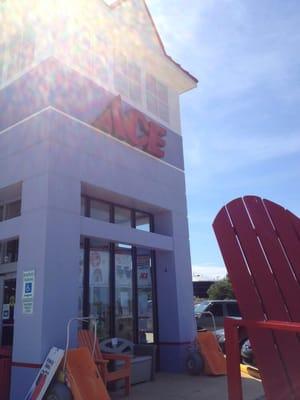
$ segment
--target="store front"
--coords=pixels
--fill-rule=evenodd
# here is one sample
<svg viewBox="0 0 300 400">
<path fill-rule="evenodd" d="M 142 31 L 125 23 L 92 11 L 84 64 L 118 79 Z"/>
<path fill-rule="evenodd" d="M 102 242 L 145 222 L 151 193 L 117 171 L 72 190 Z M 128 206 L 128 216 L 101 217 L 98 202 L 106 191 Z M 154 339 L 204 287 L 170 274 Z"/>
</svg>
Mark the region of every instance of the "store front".
<svg viewBox="0 0 300 400">
<path fill-rule="evenodd" d="M 80 314 L 84 316 L 95 317 L 98 323 L 98 338 L 102 340 L 112 337 L 124 338 L 135 343 L 154 343 L 156 338 L 155 288 L 153 284 L 155 280 L 154 269 L 154 253 L 150 250 L 118 243 L 113 243 L 97 239 L 84 238 L 82 251 L 81 276 L 83 284 L 81 288 Z"/>
<path fill-rule="evenodd" d="M 29 6 L 17 1 L 20 19 L 13 18 L 15 2 L 5 2 L 1 7 L 6 31 L 5 42 L 0 49 L 0 302 L 1 309 L 0 330 L 1 346 L 9 346 L 12 360 L 10 400 L 24 398 L 51 346 L 64 348 L 68 321 L 79 316 L 92 317 L 98 321 L 98 340 L 114 337 L 126 338 L 134 343 L 154 344 L 159 353 L 159 368 L 164 371 L 182 372 L 187 349 L 195 335 L 183 147 L 180 118 L 180 95 L 196 87 L 197 80 L 166 54 L 145 2 L 141 0 L 121 1 L 109 6 L 104 1 L 88 2 L 81 0 L 68 3 L 68 12 L 64 9 L 67 1 L 57 2 L 46 13 L 48 1 L 42 0 Z M 71 328 L 70 345 L 76 348 L 78 325 Z"/>
<path fill-rule="evenodd" d="M 155 251 L 146 248 L 87 237 L 81 237 L 81 250 L 79 288 L 80 286 L 79 315 L 95 318 L 98 322 L 98 338 L 102 340 L 112 337 L 120 337 L 138 343 L 154 343 L 157 338 L 157 320 L 155 286 Z M 140 230 L 150 232 L 154 230 L 153 215 L 141 211 L 124 207 L 86 196 L 81 197 L 81 215 L 89 218 Z"/>
</svg>

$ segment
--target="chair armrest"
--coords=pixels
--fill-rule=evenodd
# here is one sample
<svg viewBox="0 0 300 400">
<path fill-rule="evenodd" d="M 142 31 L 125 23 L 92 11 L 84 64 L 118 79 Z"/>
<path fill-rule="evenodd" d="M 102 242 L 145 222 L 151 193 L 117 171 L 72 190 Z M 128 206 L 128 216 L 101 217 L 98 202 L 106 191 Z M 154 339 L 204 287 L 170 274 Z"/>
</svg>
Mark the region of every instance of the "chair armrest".
<svg viewBox="0 0 300 400">
<path fill-rule="evenodd" d="M 130 361 L 131 359 L 131 357 L 125 354 L 103 353 L 102 354 L 104 359 L 107 360 L 115 360 Z"/>
<path fill-rule="evenodd" d="M 93 361 L 97 364 L 101 364 L 106 365 L 109 363 L 109 360 L 100 359 L 96 359 Z"/>
<path fill-rule="evenodd" d="M 123 354 L 122 354 L 103 353 L 102 352 L 104 359 L 111 361 L 116 361 L 120 360 L 124 362 L 122 368 L 129 369 L 131 366 L 131 357 L 127 355 Z"/>
<path fill-rule="evenodd" d="M 228 387 L 228 399 L 243 399 L 243 395 L 240 370 L 240 355 L 238 329 L 240 327 L 244 327 L 248 329 L 263 329 L 285 331 L 299 333 L 300 331 L 300 322 L 292 322 L 268 320 L 256 321 L 258 320 L 251 320 L 237 319 L 226 317 L 224 323 L 226 342 L 227 365 Z"/>
<path fill-rule="evenodd" d="M 286 331 L 298 333 L 300 332 L 300 322 L 283 321 L 267 320 L 260 321 L 254 320 L 237 319 L 228 317 L 226 316 L 224 326 L 225 324 L 225 329 L 229 330 L 240 327 L 243 327 L 251 329 L 253 328 L 275 330 Z"/>
<path fill-rule="evenodd" d="M 156 368 L 156 354 L 157 346 L 154 344 L 135 344 L 134 347 L 134 356 L 150 356 L 152 357 L 151 374 L 151 380 L 154 380 L 155 376 Z"/>
<path fill-rule="evenodd" d="M 154 356 L 156 351 L 156 346 L 152 344 L 135 344 L 134 347 L 134 355 L 137 356 Z"/>
</svg>

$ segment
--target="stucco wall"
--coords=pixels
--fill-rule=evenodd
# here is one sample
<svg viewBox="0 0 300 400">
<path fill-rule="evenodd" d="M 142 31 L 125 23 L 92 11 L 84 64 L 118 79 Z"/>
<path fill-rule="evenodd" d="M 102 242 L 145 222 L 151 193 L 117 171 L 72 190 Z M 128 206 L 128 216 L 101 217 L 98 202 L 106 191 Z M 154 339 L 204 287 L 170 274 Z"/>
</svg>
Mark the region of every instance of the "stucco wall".
<svg viewBox="0 0 300 400">
<path fill-rule="evenodd" d="M 0 188 L 22 180 L 22 214 L 14 224 L 1 225 L 8 231 L 13 228 L 20 239 L 15 316 L 15 328 L 13 360 L 16 364 L 13 369 L 12 384 L 12 400 L 18 400 L 23 397 L 37 370 L 22 364 L 40 364 L 51 346 L 64 347 L 67 320 L 77 315 L 78 298 L 79 244 L 81 234 L 90 234 L 95 237 L 119 240 L 124 237 L 128 243 L 157 248 L 157 272 L 159 335 L 162 368 L 166 370 L 181 370 L 183 366 L 185 347 L 194 337 L 194 327 L 192 311 L 192 287 L 184 177 L 181 140 L 177 134 L 173 144 L 167 142 L 166 159 L 162 161 L 98 131 L 88 125 L 89 117 L 99 112 L 99 105 L 105 103 L 109 94 L 88 81 L 72 74 L 72 80 L 64 79 L 65 87 L 52 77 L 62 76 L 68 78 L 65 68 L 62 72 L 54 68 L 55 74 L 44 76 L 44 98 L 41 91 L 30 85 L 30 79 L 22 87 L 22 98 L 18 99 L 17 94 L 18 86 L 7 88 L 8 92 L 0 92 L 0 103 L 10 96 L 14 100 L 0 118 L 0 126 L 5 129 L 0 135 Z M 141 232 L 130 228 L 118 227 L 80 217 L 80 193 L 82 181 L 131 203 L 143 204 L 143 209 L 155 214 L 157 234 Z M 21 290 L 23 270 L 36 270 L 36 286 L 33 315 L 22 314 Z M 75 330 L 71 341 L 75 344 Z M 168 131 L 167 135 L 173 139 L 172 132 Z M 88 96 L 83 95 L 84 86 Z M 14 120 L 18 124 L 10 126 Z"/>
</svg>

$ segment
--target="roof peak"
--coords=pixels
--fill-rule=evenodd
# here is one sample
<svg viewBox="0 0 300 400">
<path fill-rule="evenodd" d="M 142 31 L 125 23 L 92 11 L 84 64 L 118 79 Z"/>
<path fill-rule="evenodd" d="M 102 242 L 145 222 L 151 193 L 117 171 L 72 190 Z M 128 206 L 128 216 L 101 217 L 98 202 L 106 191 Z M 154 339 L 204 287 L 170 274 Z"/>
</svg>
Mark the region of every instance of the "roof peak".
<svg viewBox="0 0 300 400">
<path fill-rule="evenodd" d="M 186 70 L 169 55 L 167 53 L 155 23 L 145 0 L 140 0 L 144 5 L 149 18 L 154 30 L 156 36 L 162 51 L 165 56 L 178 68 L 191 79 L 195 82 L 198 83 L 198 79 L 196 78 Z M 130 1 L 128 0 L 102 0 L 112 9 L 114 9 L 126 2 Z"/>
</svg>

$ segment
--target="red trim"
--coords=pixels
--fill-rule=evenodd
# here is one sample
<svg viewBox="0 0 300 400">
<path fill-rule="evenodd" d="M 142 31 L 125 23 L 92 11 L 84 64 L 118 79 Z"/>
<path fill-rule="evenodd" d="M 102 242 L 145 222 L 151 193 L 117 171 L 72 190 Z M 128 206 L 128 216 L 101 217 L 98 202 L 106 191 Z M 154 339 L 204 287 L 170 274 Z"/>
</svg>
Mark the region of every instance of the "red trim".
<svg viewBox="0 0 300 400">
<path fill-rule="evenodd" d="M 146 9 L 146 11 L 150 19 L 150 21 L 153 27 L 156 36 L 162 50 L 165 56 L 177 67 L 185 74 L 196 83 L 198 83 L 198 79 L 191 74 L 186 70 L 178 63 L 172 59 L 172 57 L 168 55 L 166 51 L 158 31 L 148 7 L 145 0 L 142 0 Z M 115 2 L 108 6 L 112 9 L 114 9 L 119 6 L 127 0 L 116 0 Z"/>
<path fill-rule="evenodd" d="M 9 400 L 10 383 L 11 369 L 11 363 L 10 359 L 6 358 L 2 358 L 1 360 L 0 358 L 0 390 L 1 400 Z"/>
<path fill-rule="evenodd" d="M 42 364 L 27 363 L 19 362 L 15 362 L 13 361 L 12 363 L 12 367 L 26 368 L 37 369 L 41 368 Z"/>
</svg>

